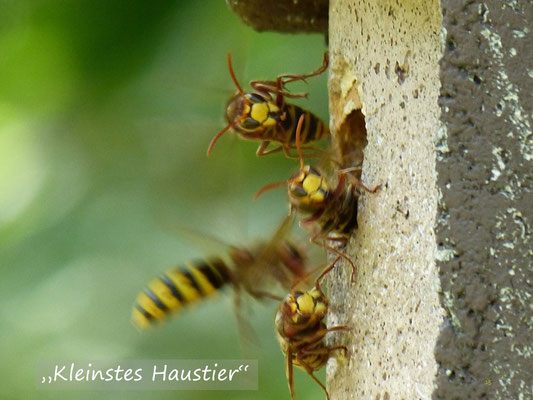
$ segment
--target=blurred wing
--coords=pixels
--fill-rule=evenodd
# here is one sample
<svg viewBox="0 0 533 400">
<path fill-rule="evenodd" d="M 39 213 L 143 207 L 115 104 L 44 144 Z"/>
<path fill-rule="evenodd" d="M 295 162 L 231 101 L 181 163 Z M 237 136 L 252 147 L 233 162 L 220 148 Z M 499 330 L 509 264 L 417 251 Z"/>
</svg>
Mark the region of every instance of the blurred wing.
<svg viewBox="0 0 533 400">
<path fill-rule="evenodd" d="M 301 246 L 296 246 L 292 241 L 286 240 L 289 234 L 295 219 L 294 217 L 288 216 L 283 221 L 270 240 L 262 246 L 258 248 L 257 265 L 253 270 L 261 273 L 255 278 L 271 291 L 271 284 L 281 285 L 285 290 L 291 288 L 293 284 L 305 278 L 308 273 L 307 268 L 307 255 Z"/>
<path fill-rule="evenodd" d="M 267 263 L 270 265 L 275 264 L 279 261 L 278 252 L 279 247 L 282 241 L 286 240 L 294 224 L 295 219 L 294 213 L 285 217 L 282 221 L 280 225 L 276 230 L 269 241 L 263 246 L 258 255 L 258 261 Z"/>
<path fill-rule="evenodd" d="M 241 348 L 244 354 L 249 353 L 250 346 L 257 348 L 259 345 L 259 340 L 257 334 L 253 328 L 247 316 L 249 316 L 251 311 L 250 304 L 247 302 L 242 300 L 242 291 L 236 286 L 234 296 L 234 312 L 236 317 L 238 328 Z"/>
<path fill-rule="evenodd" d="M 225 242 L 221 239 L 212 235 L 201 232 L 188 228 L 176 223 L 172 223 L 165 219 L 161 223 L 167 230 L 175 234 L 181 238 L 184 239 L 205 254 L 216 254 L 221 255 L 226 253 L 231 246 L 231 245 Z"/>
</svg>

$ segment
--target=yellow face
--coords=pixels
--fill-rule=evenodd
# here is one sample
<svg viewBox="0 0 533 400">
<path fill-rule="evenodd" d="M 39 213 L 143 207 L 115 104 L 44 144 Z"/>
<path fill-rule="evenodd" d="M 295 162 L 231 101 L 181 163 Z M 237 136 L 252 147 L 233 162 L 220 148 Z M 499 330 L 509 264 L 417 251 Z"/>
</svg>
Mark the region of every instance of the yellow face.
<svg viewBox="0 0 533 400">
<path fill-rule="evenodd" d="M 321 291 L 315 288 L 314 288 L 306 292 L 297 292 L 286 297 L 285 303 L 288 308 L 288 316 L 293 324 L 298 324 L 311 319 L 317 321 L 322 319 L 325 315 L 327 311 L 328 302 L 327 299 Z"/>
<path fill-rule="evenodd" d="M 313 209 L 323 207 L 329 195 L 330 189 L 328 184 L 318 171 L 315 170 L 309 166 L 305 166 L 296 176 L 291 182 L 288 187 L 289 199 L 293 206 L 301 211 L 313 211 L 309 208 Z"/>
<path fill-rule="evenodd" d="M 272 103 L 268 102 L 262 103 L 256 103 L 251 105 L 251 109 L 249 115 L 252 119 L 259 122 L 261 126 L 266 127 L 270 127 L 276 125 L 277 123 L 276 119 L 272 118 L 271 113 L 279 111 L 278 107 Z"/>
<path fill-rule="evenodd" d="M 256 93 L 247 93 L 243 95 L 237 92 L 230 100 L 227 105 L 226 112 L 226 118 L 230 124 L 235 121 L 239 121 L 235 128 L 239 131 L 249 133 L 253 133 L 259 136 L 266 130 L 271 128 L 279 123 L 279 116 L 281 113 L 279 107 L 271 100 Z"/>
</svg>

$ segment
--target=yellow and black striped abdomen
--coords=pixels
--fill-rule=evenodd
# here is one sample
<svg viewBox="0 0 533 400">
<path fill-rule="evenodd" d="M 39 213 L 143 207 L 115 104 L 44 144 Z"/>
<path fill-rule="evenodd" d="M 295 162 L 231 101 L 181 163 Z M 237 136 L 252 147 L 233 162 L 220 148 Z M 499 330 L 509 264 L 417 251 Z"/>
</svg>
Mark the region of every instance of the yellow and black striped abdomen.
<svg viewBox="0 0 533 400">
<path fill-rule="evenodd" d="M 220 288 L 231 281 L 230 270 L 221 258 L 213 258 L 187 263 L 181 267 L 168 269 L 165 273 L 149 282 L 147 286 L 138 295 L 132 313 L 132 321 L 137 328 L 143 329 L 188 305 L 198 301 L 214 293 Z"/>
<path fill-rule="evenodd" d="M 314 345 L 306 349 L 304 353 L 298 356 L 295 354 L 293 357 L 293 361 L 294 365 L 304 370 L 311 369 L 312 371 L 316 371 L 322 368 L 327 362 L 329 357 L 329 353 L 326 346 L 323 342 L 319 342 Z"/>
<path fill-rule="evenodd" d="M 330 134 L 328 126 L 316 115 L 294 104 L 286 104 L 283 108 L 285 118 L 279 122 L 288 137 L 290 138 L 279 141 L 296 145 L 296 132 L 297 124 L 301 116 L 304 115 L 304 121 L 301 133 L 301 143 L 304 144 L 319 140 L 327 136 Z"/>
<path fill-rule="evenodd" d="M 324 212 L 317 221 L 323 233 L 334 232 L 348 238 L 354 230 L 358 228 L 357 216 L 358 198 L 352 186 L 348 185 L 341 194 L 330 202 Z"/>
</svg>

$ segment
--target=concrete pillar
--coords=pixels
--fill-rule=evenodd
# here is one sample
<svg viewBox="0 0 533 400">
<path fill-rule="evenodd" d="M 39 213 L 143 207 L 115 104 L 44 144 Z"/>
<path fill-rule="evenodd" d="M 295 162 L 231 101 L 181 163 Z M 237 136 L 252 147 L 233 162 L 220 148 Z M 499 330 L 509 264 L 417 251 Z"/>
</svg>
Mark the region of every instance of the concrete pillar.
<svg viewBox="0 0 533 400">
<path fill-rule="evenodd" d="M 440 85 L 439 74 L 441 15 L 438 1 L 374 1 L 334 0 L 330 2 L 329 38 L 331 63 L 330 76 L 330 104 L 331 122 L 337 143 L 347 153 L 351 144 L 365 145 L 362 181 L 369 186 L 381 184 L 383 189 L 376 194 L 362 195 L 359 207 L 359 227 L 348 248 L 348 254 L 356 261 L 358 269 L 357 283 L 349 283 L 348 269 L 337 275 L 328 292 L 333 304 L 328 324 L 348 324 L 354 331 L 344 336 L 332 334 L 333 342 L 348 344 L 352 356 L 346 364 L 339 359 L 331 359 L 328 368 L 328 388 L 332 399 L 430 399 L 437 367 L 434 351 L 442 316 L 438 293 L 438 276 L 435 261 L 436 248 L 434 230 L 437 207 L 437 197 L 434 140 L 441 123 L 438 101 Z"/>
</svg>

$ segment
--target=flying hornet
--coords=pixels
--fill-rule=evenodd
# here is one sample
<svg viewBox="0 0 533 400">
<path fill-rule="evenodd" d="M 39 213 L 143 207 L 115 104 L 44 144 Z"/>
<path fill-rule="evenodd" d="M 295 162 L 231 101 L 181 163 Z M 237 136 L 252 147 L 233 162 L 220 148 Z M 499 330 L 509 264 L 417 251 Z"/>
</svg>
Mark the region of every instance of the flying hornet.
<svg viewBox="0 0 533 400">
<path fill-rule="evenodd" d="M 340 256 L 337 256 L 336 260 L 328 267 L 322 273 L 317 279 L 313 288 L 307 291 L 293 291 L 285 297 L 276 314 L 275 323 L 277 337 L 286 360 L 286 374 L 291 397 L 295 399 L 293 371 L 293 365 L 307 372 L 312 378 L 324 391 L 328 400 L 329 394 L 323 383 L 313 373 L 322 368 L 327 362 L 332 352 L 343 349 L 345 358 L 348 353 L 347 346 L 327 346 L 324 339 L 327 333 L 334 331 L 350 331 L 349 327 L 341 325 L 328 328 L 324 322 L 324 318 L 327 313 L 329 301 L 320 286 L 320 281 L 333 267 Z"/>
<path fill-rule="evenodd" d="M 240 304 L 240 295 L 243 291 L 257 299 L 281 299 L 269 291 L 276 283 L 287 289 L 296 281 L 306 280 L 306 259 L 303 251 L 286 239 L 292 224 L 291 218 L 286 218 L 269 241 L 259 243 L 255 246 L 247 247 L 230 246 L 227 258 L 214 256 L 195 261 L 186 262 L 181 266 L 169 269 L 153 280 L 138 294 L 132 312 L 132 322 L 138 329 L 142 330 L 190 305 L 206 298 L 227 286 L 234 287 L 236 305 Z M 240 327 L 246 326 L 246 321 L 238 319 Z"/>
<path fill-rule="evenodd" d="M 309 74 L 289 74 L 279 75 L 275 81 L 250 81 L 253 92 L 244 92 L 234 73 L 231 60 L 231 53 L 228 53 L 228 66 L 230 75 L 238 91 L 228 101 L 225 114 L 228 124 L 211 139 L 207 152 L 208 157 L 217 141 L 229 128 L 235 130 L 242 138 L 262 142 L 256 151 L 257 157 L 282 151 L 291 159 L 290 149 L 294 149 L 296 144 L 296 126 L 298 119 L 302 116 L 306 117 L 306 126 L 302 129 L 301 142 L 307 144 L 321 139 L 330 135 L 328 126 L 318 117 L 312 113 L 296 105 L 285 102 L 285 98 L 299 98 L 306 97 L 308 93 L 291 93 L 284 89 L 288 83 L 306 79 L 321 74 L 328 68 L 328 56 L 325 52 L 322 66 Z M 279 146 L 266 150 L 271 142 L 279 144 Z"/>
<path fill-rule="evenodd" d="M 349 173 L 355 169 L 345 169 L 338 172 L 337 186 L 333 188 L 321 172 L 317 169 L 304 163 L 300 137 L 304 116 L 300 116 L 296 131 L 296 141 L 300 162 L 300 170 L 288 180 L 266 185 L 255 194 L 255 199 L 267 190 L 287 185 L 290 208 L 289 214 L 291 215 L 295 212 L 307 216 L 300 222 L 305 226 L 311 225 L 312 234 L 310 241 L 338 254 L 347 260 L 352 267 L 352 281 L 354 280 L 356 271 L 354 262 L 345 254 L 334 247 L 325 244 L 326 240 L 335 241 L 345 245 L 353 231 L 357 228 L 357 210 L 360 187 L 371 194 L 379 190 L 380 186 L 371 189 L 366 186 L 355 176 Z"/>
</svg>

